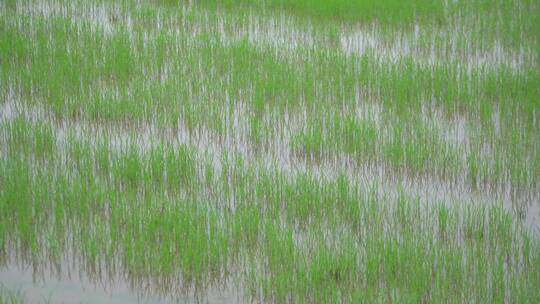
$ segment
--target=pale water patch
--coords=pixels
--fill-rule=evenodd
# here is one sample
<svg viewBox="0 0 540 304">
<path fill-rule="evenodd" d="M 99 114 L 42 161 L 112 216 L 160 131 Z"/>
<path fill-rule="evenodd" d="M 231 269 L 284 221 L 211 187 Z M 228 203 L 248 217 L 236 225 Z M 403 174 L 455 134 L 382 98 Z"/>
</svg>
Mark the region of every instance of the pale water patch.
<svg viewBox="0 0 540 304">
<path fill-rule="evenodd" d="M 218 28 L 221 39 L 224 44 L 236 43 L 245 39 L 251 44 L 258 48 L 263 48 L 267 47 L 278 48 L 282 51 L 288 52 L 301 47 L 313 47 L 316 42 L 312 30 L 307 27 L 301 29 L 295 27 L 292 20 L 283 15 L 275 18 L 261 18 L 251 14 L 248 18 L 246 22 L 242 22 L 239 26 L 231 26 L 228 19 L 222 18 L 218 19 Z"/>
<path fill-rule="evenodd" d="M 171 303 L 198 303 L 202 302 L 207 303 L 220 304 L 239 303 L 239 298 L 232 290 L 215 291 L 207 292 L 205 301 L 200 300 L 198 301 L 189 297 L 177 297 L 173 299 L 168 299 L 150 295 L 144 295 L 142 291 L 132 290 L 126 282 L 119 281 L 95 283 L 80 275 L 74 275 L 68 276 L 64 274 L 59 277 L 50 273 L 41 273 L 38 278 L 31 267 L 21 267 L 14 264 L 9 264 L 0 268 L 0 281 L 5 288 L 12 291 L 20 291 L 24 296 L 24 301 L 29 304 L 48 303 L 109 303 L 113 304 L 134 303 L 160 304 Z"/>
<path fill-rule="evenodd" d="M 415 63 L 428 66 L 432 66 L 444 62 L 451 62 L 466 67 L 469 71 L 474 68 L 492 69 L 503 66 L 509 67 L 513 71 L 517 71 L 535 62 L 533 47 L 523 45 L 517 50 L 511 50 L 504 48 L 500 42 L 495 42 L 488 50 L 478 50 L 474 45 L 474 39 L 465 32 L 458 32 L 446 30 L 433 33 L 431 29 L 423 29 L 417 24 L 413 33 L 396 31 L 391 37 L 383 39 L 379 29 L 374 25 L 369 26 L 363 26 L 353 30 L 343 30 L 340 36 L 340 47 L 345 54 L 352 55 L 375 54 L 382 63 L 395 63 L 404 58 L 413 59 Z M 458 45 L 457 41 L 464 38 L 471 40 L 466 47 Z M 443 46 L 440 41 L 446 42 Z"/>
<path fill-rule="evenodd" d="M 7 86 L 9 87 L 7 96 L 3 103 L 0 103 L 0 122 L 9 121 L 17 117 L 23 118 L 29 121 L 48 120 L 51 118 L 48 114 L 46 109 L 42 106 L 38 105 L 28 105 L 21 101 L 18 97 L 19 96 L 14 90 L 12 86 Z"/>
</svg>

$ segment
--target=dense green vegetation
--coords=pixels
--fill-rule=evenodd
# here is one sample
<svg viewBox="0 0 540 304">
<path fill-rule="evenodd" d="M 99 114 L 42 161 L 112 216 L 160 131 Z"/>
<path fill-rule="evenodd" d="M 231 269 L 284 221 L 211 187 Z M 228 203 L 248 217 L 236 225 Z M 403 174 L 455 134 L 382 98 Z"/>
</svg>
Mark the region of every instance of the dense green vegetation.
<svg viewBox="0 0 540 304">
<path fill-rule="evenodd" d="M 236 8 L 242 5 L 249 5 L 257 9 L 266 8 L 285 10 L 297 14 L 320 18 L 331 18 L 335 20 L 346 21 L 362 21 L 367 22 L 375 20 L 384 23 L 405 23 L 417 21 L 420 19 L 442 18 L 444 14 L 444 4 L 442 1 L 424 0 L 418 0 L 400 1 L 392 0 L 378 1 L 362 0 L 358 1 L 342 0 L 323 1 L 319 0 L 276 0 L 258 1 L 250 0 L 238 1 L 224 0 L 220 1 L 212 0 L 201 1 L 207 4 L 212 4 L 215 6 L 232 7 Z"/>
<path fill-rule="evenodd" d="M 534 212 L 540 198 L 540 71 L 538 61 L 538 1 L 349 1 L 209 1 L 178 3 L 174 1 L 56 1 L 8 1 L 0 4 L 0 266 L 15 263 L 61 274 L 66 258 L 82 275 L 105 281 L 127 280 L 132 288 L 165 297 L 191 295 L 201 301 L 209 288 L 234 288 L 242 301 L 286 303 L 461 302 L 540 303 L 540 218 Z M 0 303 L 22 302 L 24 293 L 1 289 Z"/>
</svg>

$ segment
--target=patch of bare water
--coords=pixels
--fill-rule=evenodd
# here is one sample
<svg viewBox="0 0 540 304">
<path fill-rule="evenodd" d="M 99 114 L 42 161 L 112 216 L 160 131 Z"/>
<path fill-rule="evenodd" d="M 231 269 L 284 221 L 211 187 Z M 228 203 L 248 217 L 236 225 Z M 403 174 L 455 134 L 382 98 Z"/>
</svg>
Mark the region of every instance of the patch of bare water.
<svg viewBox="0 0 540 304">
<path fill-rule="evenodd" d="M 395 63 L 404 58 L 411 58 L 420 64 L 429 66 L 438 64 L 442 62 L 452 62 L 458 65 L 462 65 L 469 69 L 481 67 L 485 69 L 490 69 L 502 66 L 510 67 L 514 72 L 535 62 L 533 49 L 525 44 L 517 51 L 504 48 L 500 42 L 495 42 L 492 47 L 486 50 L 478 50 L 474 45 L 474 37 L 468 37 L 467 32 L 458 32 L 446 29 L 435 34 L 429 29 L 425 29 L 417 24 L 413 33 L 403 32 L 395 32 L 391 38 L 383 39 L 379 30 L 376 26 L 362 27 L 352 31 L 343 31 L 340 38 L 341 50 L 347 54 L 376 54 L 381 62 L 388 63 Z M 467 37 L 470 41 L 466 49 L 457 43 Z M 446 45 L 440 45 L 440 41 L 445 41 Z"/>
<path fill-rule="evenodd" d="M 28 266 L 24 267 L 12 264 L 0 267 L 0 283 L 9 290 L 22 292 L 24 299 L 24 303 L 32 304 L 36 303 L 109 303 L 113 304 L 132 303 L 162 304 L 167 303 L 191 303 L 228 304 L 237 303 L 241 300 L 233 290 L 211 290 L 206 293 L 204 299 L 196 299 L 190 296 L 169 298 L 152 295 L 152 290 L 134 290 L 127 281 L 101 282 L 96 282 L 82 275 L 54 274 L 46 271 L 36 274 L 34 269 Z"/>
</svg>

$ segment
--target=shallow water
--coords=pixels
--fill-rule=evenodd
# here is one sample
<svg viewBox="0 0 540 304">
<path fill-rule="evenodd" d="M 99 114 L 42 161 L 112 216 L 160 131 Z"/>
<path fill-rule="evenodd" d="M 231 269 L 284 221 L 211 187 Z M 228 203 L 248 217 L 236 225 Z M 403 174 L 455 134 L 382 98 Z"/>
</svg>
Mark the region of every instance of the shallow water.
<svg viewBox="0 0 540 304">
<path fill-rule="evenodd" d="M 189 297 L 176 297 L 172 300 L 150 295 L 140 295 L 139 292 L 132 290 L 126 282 L 118 281 L 111 283 L 92 283 L 88 278 L 73 274 L 70 276 L 63 274 L 59 277 L 50 273 L 44 273 L 40 274 L 36 277 L 31 267 L 20 267 L 13 264 L 10 264 L 5 267 L 0 267 L 0 282 L 2 286 L 12 291 L 21 291 L 24 295 L 24 301 L 29 304 L 38 303 L 109 303 L 113 304 L 134 303 L 160 304 L 173 303 L 180 303 L 184 304 L 204 302 L 205 303 L 222 304 L 239 303 L 238 296 L 233 292 L 229 290 L 219 291 L 211 290 L 205 295 L 206 299 L 198 301 Z"/>
</svg>

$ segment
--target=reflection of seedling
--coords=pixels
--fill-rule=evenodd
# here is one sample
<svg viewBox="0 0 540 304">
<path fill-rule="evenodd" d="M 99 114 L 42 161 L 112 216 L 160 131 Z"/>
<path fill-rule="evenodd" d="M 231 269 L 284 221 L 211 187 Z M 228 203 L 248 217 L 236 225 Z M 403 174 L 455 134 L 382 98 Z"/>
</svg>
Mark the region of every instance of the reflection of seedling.
<svg viewBox="0 0 540 304">
<path fill-rule="evenodd" d="M 23 293 L 22 290 L 18 289 L 13 289 L 7 288 L 4 284 L 0 282 L 0 303 L 11 304 L 20 304 L 25 303 L 25 298 Z"/>
</svg>

